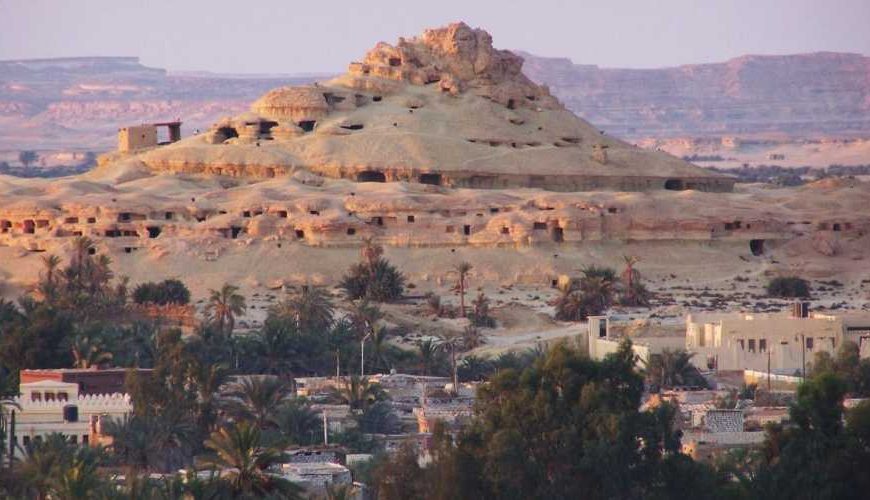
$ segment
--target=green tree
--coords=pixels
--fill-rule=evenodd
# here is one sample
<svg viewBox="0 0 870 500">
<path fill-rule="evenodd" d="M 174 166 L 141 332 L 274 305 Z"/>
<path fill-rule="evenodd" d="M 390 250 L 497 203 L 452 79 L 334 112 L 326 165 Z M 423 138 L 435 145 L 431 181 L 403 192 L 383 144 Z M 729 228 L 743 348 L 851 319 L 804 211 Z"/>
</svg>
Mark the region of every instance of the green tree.
<svg viewBox="0 0 870 500">
<path fill-rule="evenodd" d="M 20 163 L 27 169 L 34 163 L 39 159 L 38 155 L 35 151 L 29 150 L 24 151 L 20 151 L 18 158 Z"/>
<path fill-rule="evenodd" d="M 352 265 L 347 274 L 343 278 L 340 285 L 350 300 L 364 299 L 379 302 L 388 302 L 399 298 L 403 293 L 406 279 L 403 274 L 383 257 L 383 247 L 374 243 L 371 238 L 365 238 L 361 250 L 361 262 Z"/>
<path fill-rule="evenodd" d="M 462 318 L 466 317 L 465 296 L 468 284 L 467 280 L 469 274 L 473 267 L 470 263 L 463 261 L 456 265 L 453 271 L 457 276 L 457 281 L 454 289 L 459 293 L 460 299 L 460 314 Z"/>
<path fill-rule="evenodd" d="M 233 498 L 263 498 L 302 499 L 302 490 L 299 486 L 272 473 L 268 469 L 281 462 L 282 453 L 278 449 L 262 445 L 261 431 L 257 426 L 247 422 L 238 422 L 232 426 L 215 431 L 204 444 L 212 453 L 199 459 L 201 465 L 221 472 L 221 479 L 226 483 Z"/>
<path fill-rule="evenodd" d="M 223 406 L 228 415 L 238 420 L 246 420 L 251 422 L 260 429 L 270 428 L 274 426 L 273 418 L 281 407 L 289 400 L 293 392 L 290 384 L 273 376 L 250 376 L 242 379 L 231 386 L 223 395 Z"/>
<path fill-rule="evenodd" d="M 668 389 L 683 386 L 693 386 L 706 387 L 706 382 L 696 367 L 690 363 L 694 353 L 689 353 L 683 349 L 674 350 L 664 349 L 661 353 L 651 355 L 646 370 L 649 383 L 655 387 Z"/>
<path fill-rule="evenodd" d="M 344 379 L 343 383 L 331 389 L 329 398 L 339 404 L 348 404 L 354 410 L 364 410 L 376 402 L 387 399 L 387 395 L 381 386 L 377 383 L 370 382 L 367 377 L 362 377 L 352 376 Z"/>
<path fill-rule="evenodd" d="M 219 331 L 225 334 L 230 335 L 234 329 L 236 317 L 245 313 L 247 309 L 244 296 L 238 293 L 239 288 L 225 283 L 220 290 L 210 290 L 210 296 L 206 305 L 205 310 L 208 321 L 216 326 Z"/>
<path fill-rule="evenodd" d="M 323 333 L 327 331 L 333 323 L 334 307 L 329 297 L 323 289 L 308 286 L 304 286 L 300 292 L 293 295 L 273 308 L 270 313 L 281 318 L 287 318 L 293 320 L 300 331 L 307 334 Z"/>
<path fill-rule="evenodd" d="M 766 288 L 768 295 L 772 297 L 793 298 L 805 298 L 810 296 L 810 287 L 808 281 L 796 276 L 784 276 L 774 278 L 769 282 Z"/>
</svg>

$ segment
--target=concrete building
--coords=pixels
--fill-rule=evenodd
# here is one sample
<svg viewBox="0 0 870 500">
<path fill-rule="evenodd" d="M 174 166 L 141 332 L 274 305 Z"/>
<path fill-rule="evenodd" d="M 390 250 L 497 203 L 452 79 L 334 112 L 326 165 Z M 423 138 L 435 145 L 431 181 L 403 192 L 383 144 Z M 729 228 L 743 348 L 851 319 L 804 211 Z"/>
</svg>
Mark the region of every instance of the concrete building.
<svg viewBox="0 0 870 500">
<path fill-rule="evenodd" d="M 774 373 L 791 375 L 795 372 L 803 372 L 806 363 L 811 362 L 816 352 L 824 351 L 833 354 L 844 341 L 853 341 L 859 346 L 862 357 L 870 356 L 870 316 L 858 316 L 810 313 L 805 302 L 796 305 L 790 314 L 707 314 L 687 316 L 685 346 L 688 351 L 695 353 L 692 362 L 701 369 L 770 371 Z"/>
<path fill-rule="evenodd" d="M 51 433 L 60 433 L 68 437 L 74 443 L 85 445 L 94 445 L 102 442 L 101 427 L 104 418 L 120 418 L 132 411 L 132 404 L 128 395 L 118 392 L 107 394 L 85 394 L 80 391 L 79 384 L 48 379 L 20 384 L 20 395 L 14 399 L 15 406 L 5 406 L 3 412 L 4 428 L 11 434 L 16 456 L 21 457 L 26 446 L 35 440 L 40 440 Z M 14 417 L 14 430 L 11 426 Z"/>
<path fill-rule="evenodd" d="M 623 339 L 612 335 L 610 331 L 610 319 L 605 316 L 589 316 L 587 323 L 587 342 L 590 359 L 601 360 L 608 354 L 616 353 Z M 661 353 L 664 349 L 673 350 L 684 349 L 684 337 L 644 337 L 642 338 L 632 338 L 632 349 L 638 359 L 638 363 L 642 366 L 646 366 L 651 356 Z"/>
</svg>

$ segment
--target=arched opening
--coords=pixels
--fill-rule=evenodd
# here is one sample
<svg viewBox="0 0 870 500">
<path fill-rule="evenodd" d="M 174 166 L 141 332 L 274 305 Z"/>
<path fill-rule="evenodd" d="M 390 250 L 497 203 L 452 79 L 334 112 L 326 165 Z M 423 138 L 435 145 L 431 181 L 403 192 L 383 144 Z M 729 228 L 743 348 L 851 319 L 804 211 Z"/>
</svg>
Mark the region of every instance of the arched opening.
<svg viewBox="0 0 870 500">
<path fill-rule="evenodd" d="M 665 181 L 664 188 L 667 190 L 674 190 L 676 191 L 685 189 L 683 181 L 678 179 L 669 179 Z"/>
<path fill-rule="evenodd" d="M 764 254 L 764 240 L 758 239 L 752 239 L 749 243 L 751 253 L 755 256 L 760 256 Z"/>
<path fill-rule="evenodd" d="M 508 99 L 507 104 L 507 108 L 511 110 L 512 110 L 516 108 L 516 104 L 514 99 Z"/>
<path fill-rule="evenodd" d="M 271 129 L 279 124 L 274 121 L 259 121 L 259 133 L 264 136 L 270 136 L 265 138 L 271 138 Z"/>
<path fill-rule="evenodd" d="M 833 231 L 841 231 L 841 224 L 839 223 L 833 223 L 832 228 Z"/>
<path fill-rule="evenodd" d="M 298 126 L 305 132 L 312 132 L 316 124 L 316 120 L 304 120 L 299 122 L 298 121 Z"/>
<path fill-rule="evenodd" d="M 149 238 L 156 238 L 160 235 L 161 231 L 161 227 L 152 226 L 148 226 L 147 229 L 149 236 Z"/>
<path fill-rule="evenodd" d="M 441 185 L 442 179 L 441 174 L 435 173 L 425 173 L 420 175 L 419 182 L 423 184 L 436 185 Z"/>
<path fill-rule="evenodd" d="M 238 132 L 235 128 L 227 126 L 217 128 L 216 135 L 218 142 L 223 142 L 231 138 L 235 138 L 239 136 Z"/>
<path fill-rule="evenodd" d="M 357 174 L 357 182 L 386 182 L 385 176 L 382 172 L 374 171 L 364 171 Z"/>
<path fill-rule="evenodd" d="M 560 243 L 564 241 L 564 232 L 563 228 L 559 227 L 553 227 L 551 235 L 554 242 Z"/>
</svg>

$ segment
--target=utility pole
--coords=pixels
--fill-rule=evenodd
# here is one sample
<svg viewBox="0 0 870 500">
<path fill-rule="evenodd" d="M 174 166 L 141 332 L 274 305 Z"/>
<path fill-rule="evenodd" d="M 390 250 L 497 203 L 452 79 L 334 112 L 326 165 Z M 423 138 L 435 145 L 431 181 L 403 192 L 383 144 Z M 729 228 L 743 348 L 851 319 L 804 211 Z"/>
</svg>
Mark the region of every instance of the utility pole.
<svg viewBox="0 0 870 500">
<path fill-rule="evenodd" d="M 323 432 L 324 446 L 328 445 L 328 424 L 326 411 L 324 410 L 322 414 L 323 422 Z"/>
<path fill-rule="evenodd" d="M 803 382 L 807 381 L 806 380 L 806 346 L 805 335 L 801 333 L 802 362 L 802 374 Z"/>
<path fill-rule="evenodd" d="M 767 353 L 767 388 L 769 394 L 771 390 L 771 349 L 767 349 Z"/>
<path fill-rule="evenodd" d="M 365 342 L 371 335 L 371 333 L 369 333 L 365 335 L 361 341 L 361 368 L 360 366 L 361 374 L 361 378 L 364 377 L 364 346 Z"/>
</svg>

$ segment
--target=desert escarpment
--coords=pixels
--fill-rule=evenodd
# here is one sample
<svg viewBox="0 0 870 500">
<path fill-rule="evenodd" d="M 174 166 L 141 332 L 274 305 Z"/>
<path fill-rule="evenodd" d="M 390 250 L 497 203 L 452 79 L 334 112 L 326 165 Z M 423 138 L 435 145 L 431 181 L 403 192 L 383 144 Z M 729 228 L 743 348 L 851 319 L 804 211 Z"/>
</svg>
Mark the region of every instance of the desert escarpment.
<svg viewBox="0 0 870 500">
<path fill-rule="evenodd" d="M 546 58 L 523 53 L 526 74 L 535 82 L 546 84 L 568 108 L 612 134 L 633 139 L 646 137 L 749 136 L 773 133 L 798 137 L 835 136 L 867 136 L 870 132 L 870 57 L 858 54 L 822 52 L 818 53 L 776 56 L 747 55 L 719 63 L 683 65 L 678 67 L 650 69 L 605 68 L 592 65 L 576 64 L 565 58 Z"/>
</svg>

